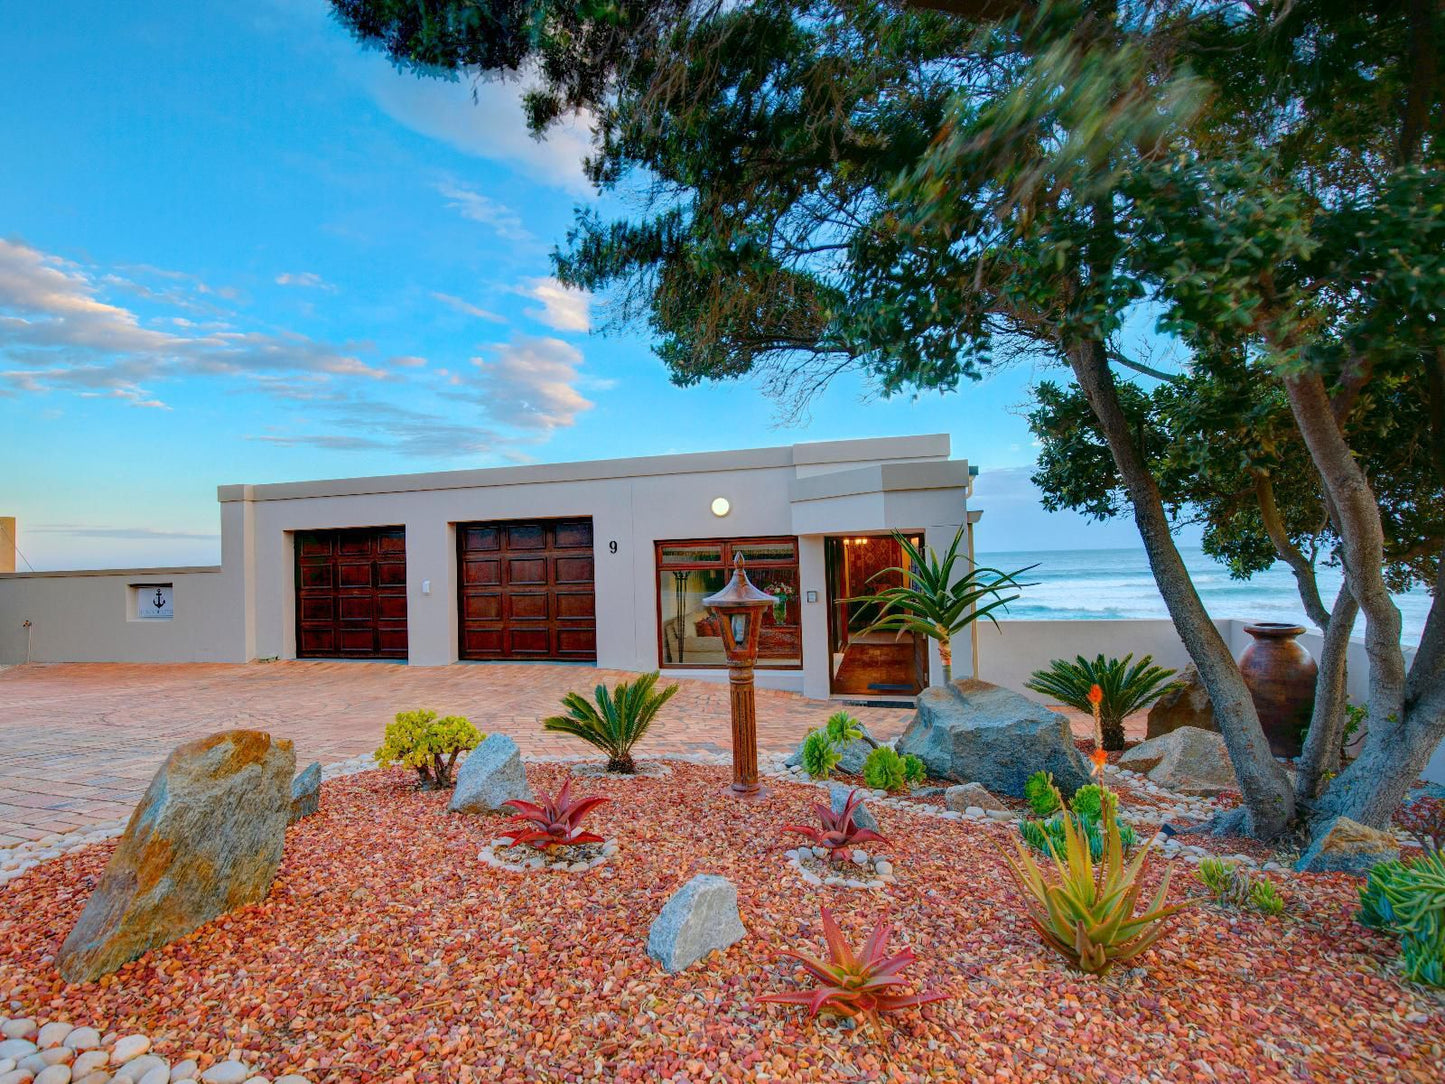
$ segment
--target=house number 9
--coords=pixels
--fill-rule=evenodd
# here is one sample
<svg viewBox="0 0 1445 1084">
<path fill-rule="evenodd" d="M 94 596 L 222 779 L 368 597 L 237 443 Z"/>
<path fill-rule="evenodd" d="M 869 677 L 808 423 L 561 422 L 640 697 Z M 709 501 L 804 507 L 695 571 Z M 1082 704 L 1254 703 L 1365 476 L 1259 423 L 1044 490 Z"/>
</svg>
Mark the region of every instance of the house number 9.
<svg viewBox="0 0 1445 1084">
<path fill-rule="evenodd" d="M 608 543 L 609 552 L 615 555 L 618 551 L 618 545 L 617 541 L 613 540 Z"/>
</svg>

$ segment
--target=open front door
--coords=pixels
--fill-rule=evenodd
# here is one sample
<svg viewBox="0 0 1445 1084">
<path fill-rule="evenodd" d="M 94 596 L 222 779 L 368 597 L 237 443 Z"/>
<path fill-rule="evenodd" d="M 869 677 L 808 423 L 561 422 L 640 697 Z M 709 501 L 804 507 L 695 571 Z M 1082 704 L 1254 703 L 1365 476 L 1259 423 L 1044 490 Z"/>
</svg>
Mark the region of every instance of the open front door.
<svg viewBox="0 0 1445 1084">
<path fill-rule="evenodd" d="M 886 570 L 906 567 L 904 550 L 892 536 L 845 536 L 825 539 L 825 557 L 829 595 L 831 688 L 833 694 L 861 696 L 915 696 L 927 683 L 927 647 L 911 632 L 863 632 L 879 616 L 880 606 L 869 598 L 884 588 L 901 584 L 901 574 Z M 910 538 L 921 545 L 921 536 Z"/>
</svg>

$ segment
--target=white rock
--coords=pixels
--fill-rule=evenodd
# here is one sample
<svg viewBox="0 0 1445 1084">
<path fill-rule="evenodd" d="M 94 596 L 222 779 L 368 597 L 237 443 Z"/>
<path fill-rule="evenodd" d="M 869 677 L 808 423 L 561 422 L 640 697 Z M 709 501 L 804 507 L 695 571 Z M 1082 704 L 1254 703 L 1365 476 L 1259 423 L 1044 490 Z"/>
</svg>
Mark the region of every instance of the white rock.
<svg viewBox="0 0 1445 1084">
<path fill-rule="evenodd" d="M 102 1037 L 96 1028 L 83 1026 L 77 1028 L 67 1035 L 62 1045 L 77 1051 L 86 1051 L 100 1048 Z"/>
<path fill-rule="evenodd" d="M 243 1084 L 251 1075 L 249 1068 L 241 1062 L 229 1060 L 212 1066 L 203 1072 L 199 1079 L 205 1084 Z"/>
<path fill-rule="evenodd" d="M 70 1084 L 72 1077 L 71 1067 L 66 1064 L 55 1064 L 44 1069 L 34 1078 L 35 1084 Z"/>
<path fill-rule="evenodd" d="M 8 1073 L 16 1068 L 16 1064 L 15 1059 L 5 1058 L 7 1059 L 0 1059 L 0 1074 Z"/>
<path fill-rule="evenodd" d="M 814 857 L 819 858 L 826 858 L 828 855 L 828 849 L 821 846 L 815 846 L 811 848 Z"/>
<path fill-rule="evenodd" d="M 854 849 L 851 854 L 852 861 L 856 864 L 861 865 L 865 864 L 869 858 L 866 852 L 861 849 Z"/>
<path fill-rule="evenodd" d="M 111 1050 L 111 1059 L 113 1064 L 122 1065 L 148 1052 L 152 1041 L 145 1035 L 135 1034 L 119 1039 Z"/>
<path fill-rule="evenodd" d="M 881 877 L 887 877 L 893 874 L 893 864 L 887 860 L 880 860 L 875 863 L 874 870 Z"/>
<path fill-rule="evenodd" d="M 270 1079 L 262 1075 L 257 1075 L 244 1082 L 244 1084 L 271 1084 Z"/>
<path fill-rule="evenodd" d="M 275 1084 L 312 1084 L 312 1082 L 307 1078 L 298 1074 L 288 1074 L 276 1079 Z"/>
<path fill-rule="evenodd" d="M 29 1018 L 16 1018 L 5 1021 L 0 1027 L 0 1035 L 5 1039 L 23 1039 L 28 1038 L 37 1032 L 35 1021 Z"/>
<path fill-rule="evenodd" d="M 151 1069 L 143 1076 L 138 1079 L 137 1084 L 169 1084 L 170 1078 L 170 1071 L 168 1066 L 162 1065 Z"/>
<path fill-rule="evenodd" d="M 194 1079 L 199 1067 L 194 1059 L 185 1059 L 173 1067 L 169 1075 L 169 1080 L 174 1084 L 183 1081 L 189 1081 Z"/>
<path fill-rule="evenodd" d="M 822 884 L 822 880 L 820 876 L 814 872 L 809 870 L 803 869 L 801 875 L 806 883 L 817 886 Z"/>
<path fill-rule="evenodd" d="M 72 1065 L 73 1075 L 78 1078 L 83 1077 L 94 1071 L 106 1067 L 109 1062 L 109 1052 L 102 1050 L 91 1050 L 79 1054 Z"/>
<path fill-rule="evenodd" d="M 33 1080 L 33 1076 L 28 1070 L 14 1069 L 0 1076 L 0 1084 L 29 1084 Z"/>
<path fill-rule="evenodd" d="M 53 1021 L 40 1028 L 36 1040 L 37 1044 L 43 1049 L 61 1045 L 68 1034 L 74 1030 L 74 1025 L 67 1022 Z"/>
<path fill-rule="evenodd" d="M 17 1061 L 37 1052 L 38 1048 L 34 1043 L 25 1039 L 16 1038 L 0 1041 L 0 1058 L 9 1058 Z"/>
<path fill-rule="evenodd" d="M 118 1082 L 124 1080 L 139 1082 L 156 1069 L 164 1069 L 167 1075 L 160 1084 L 165 1084 L 169 1077 L 169 1062 L 155 1055 L 146 1054 L 135 1058 L 123 1065 L 114 1075 L 114 1080 Z"/>
</svg>

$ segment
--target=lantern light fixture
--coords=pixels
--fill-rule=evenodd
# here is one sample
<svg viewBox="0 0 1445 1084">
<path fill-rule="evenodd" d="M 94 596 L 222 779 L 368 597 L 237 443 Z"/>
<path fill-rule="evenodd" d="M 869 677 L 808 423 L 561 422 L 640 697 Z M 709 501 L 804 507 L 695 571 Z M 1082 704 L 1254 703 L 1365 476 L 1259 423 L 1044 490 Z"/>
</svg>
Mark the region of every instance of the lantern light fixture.
<svg viewBox="0 0 1445 1084">
<path fill-rule="evenodd" d="M 724 517 L 729 514 L 731 506 L 727 498 L 719 496 L 713 499 L 710 506 L 713 514 L 718 517 Z"/>
</svg>

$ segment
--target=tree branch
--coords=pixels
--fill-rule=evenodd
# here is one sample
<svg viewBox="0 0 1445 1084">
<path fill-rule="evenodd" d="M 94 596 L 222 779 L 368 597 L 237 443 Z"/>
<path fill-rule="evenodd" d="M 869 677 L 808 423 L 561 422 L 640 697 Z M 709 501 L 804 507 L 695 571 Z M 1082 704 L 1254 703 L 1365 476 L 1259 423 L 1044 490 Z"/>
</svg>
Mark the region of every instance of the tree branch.
<svg viewBox="0 0 1445 1084">
<path fill-rule="evenodd" d="M 1171 383 L 1183 383 L 1182 375 L 1168 373 L 1133 360 L 1116 351 L 1109 351 L 1109 361 L 1142 374 L 1163 381 Z"/>
<path fill-rule="evenodd" d="M 1277 505 L 1272 480 L 1262 471 L 1256 471 L 1254 492 L 1264 527 L 1278 555 L 1291 569 L 1297 582 L 1299 594 L 1308 616 L 1322 631 L 1327 631 L 1331 618 L 1322 601 L 1314 568 L 1311 561 L 1295 546 L 1290 538 Z"/>
</svg>

